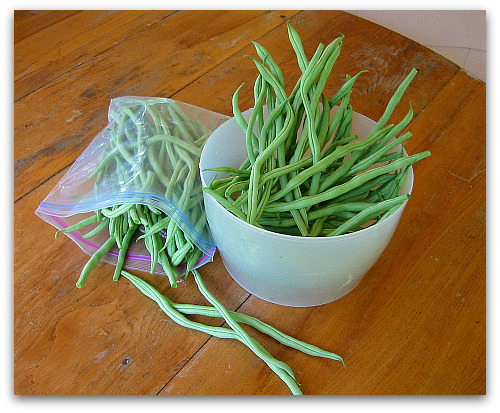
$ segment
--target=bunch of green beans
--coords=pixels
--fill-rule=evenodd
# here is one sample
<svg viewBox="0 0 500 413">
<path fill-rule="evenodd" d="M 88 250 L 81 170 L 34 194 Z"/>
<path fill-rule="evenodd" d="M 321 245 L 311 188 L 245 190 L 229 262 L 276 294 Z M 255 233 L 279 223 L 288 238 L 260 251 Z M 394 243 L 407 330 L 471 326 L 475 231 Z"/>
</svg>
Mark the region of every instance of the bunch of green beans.
<svg viewBox="0 0 500 413">
<path fill-rule="evenodd" d="M 76 285 L 80 289 L 102 258 L 116 246 L 119 252 L 112 280 L 118 281 L 122 275 L 144 294 L 153 300 L 172 320 L 180 325 L 220 338 L 235 339 L 244 344 L 268 365 L 284 382 L 293 394 L 302 394 L 291 368 L 285 363 L 276 359 L 256 340 L 241 327 L 240 323 L 246 324 L 288 346 L 313 356 L 327 358 L 339 361 L 345 366 L 343 359 L 337 355 L 296 339 L 253 317 L 227 310 L 207 289 L 195 265 L 202 255 L 202 251 L 186 236 L 183 226 L 164 212 L 152 206 L 135 203 L 122 203 L 97 210 L 93 214 L 58 232 L 88 231 L 82 237 L 87 239 L 107 231 L 101 246 L 91 257 L 82 270 Z M 166 198 L 175 203 L 186 214 L 197 231 L 201 233 L 206 223 L 204 210 L 200 204 L 202 193 L 196 176 L 201 149 L 209 134 L 203 129 L 187 129 L 189 124 L 173 101 L 167 108 L 177 121 L 169 122 L 163 118 L 165 106 L 160 110 L 149 104 L 141 108 L 126 109 L 110 131 L 111 144 L 103 153 L 99 164 L 90 175 L 90 179 L 95 178 L 95 190 L 97 194 L 106 180 L 117 180 L 124 187 L 132 180 L 135 189 L 139 188 L 144 192 L 153 187 L 163 189 Z M 192 273 L 199 290 L 212 306 L 174 303 L 145 281 L 125 270 L 127 253 L 134 242 L 143 242 L 151 258 L 150 274 L 155 274 L 159 265 L 169 279 L 171 287 L 176 287 L 178 278 Z M 190 320 L 188 315 L 199 315 L 222 318 L 230 328 L 208 325 Z M 140 121 L 136 114 L 143 111 L 145 121 Z"/>
<path fill-rule="evenodd" d="M 202 203 L 202 193 L 198 173 L 198 165 L 202 147 L 210 133 L 200 122 L 191 122 L 174 100 L 157 103 L 153 100 L 124 108 L 109 130 L 110 139 L 107 148 L 102 152 L 100 162 L 88 177 L 93 180 L 96 194 L 118 184 L 121 189 L 131 188 L 136 192 L 143 193 L 153 190 L 176 206 L 186 217 L 198 233 L 203 234 L 206 229 L 206 219 Z M 59 232 L 73 232 L 92 224 L 93 228 L 82 237 L 91 238 L 107 228 L 108 236 L 83 269 L 77 284 L 80 288 L 94 267 L 115 245 L 119 251 L 114 279 L 118 279 L 124 266 L 129 245 L 142 240 L 151 258 L 150 273 L 154 274 L 161 268 L 168 277 L 172 287 L 177 287 L 177 279 L 181 274 L 180 267 L 187 274 L 202 256 L 202 252 L 186 234 L 179 222 L 161 210 L 153 206 L 136 203 L 123 203 L 98 209 L 93 215 Z"/>
<path fill-rule="evenodd" d="M 299 35 L 288 22 L 288 34 L 302 73 L 291 94 L 287 96 L 282 72 L 267 50 L 259 44 L 254 43 L 260 61 L 252 57 L 259 73 L 254 84 L 254 106 L 248 122 L 243 116 L 238 105 L 240 86 L 233 95 L 233 108 L 234 118 L 245 133 L 248 156 L 239 168 L 221 167 L 210 169 L 228 176 L 216 179 L 203 189 L 233 214 L 251 224 L 274 232 L 302 236 L 335 236 L 360 230 L 389 216 L 408 199 L 408 195 L 400 195 L 409 167 L 431 154 L 427 151 L 407 157 L 403 149 L 404 142 L 412 135 L 408 132 L 398 136 L 411 121 L 413 113 L 411 106 L 407 115 L 396 125 L 387 123 L 405 91 L 417 72 L 414 68 L 403 81 L 390 100 L 382 116 L 368 135 L 363 139 L 351 134 L 353 109 L 349 101 L 351 89 L 361 72 L 352 77 L 346 75 L 346 81 L 329 100 L 324 93 L 325 84 L 341 51 L 343 36 L 339 37 L 326 46 L 321 43 L 310 60 L 306 57 Z"/>
<path fill-rule="evenodd" d="M 140 242 L 142 239 L 151 258 L 150 273 L 153 274 L 157 272 L 157 266 L 160 265 L 169 280 L 172 287 L 177 287 L 177 280 L 183 274 L 187 275 L 201 257 L 203 252 L 188 238 L 180 227 L 168 216 L 164 213 L 152 207 L 139 204 L 122 204 L 107 208 L 100 209 L 91 216 L 58 232 L 71 232 L 83 229 L 86 225 L 95 224 L 83 237 L 90 238 L 107 229 L 108 233 L 106 239 L 91 257 L 82 270 L 76 285 L 80 289 L 92 271 L 106 254 L 110 252 L 115 246 L 119 249 L 113 280 L 118 280 L 121 272 L 126 263 L 127 253 L 132 242 Z M 163 234 L 166 227 L 170 227 L 170 233 Z M 168 224 L 174 222 L 173 226 Z"/>
</svg>

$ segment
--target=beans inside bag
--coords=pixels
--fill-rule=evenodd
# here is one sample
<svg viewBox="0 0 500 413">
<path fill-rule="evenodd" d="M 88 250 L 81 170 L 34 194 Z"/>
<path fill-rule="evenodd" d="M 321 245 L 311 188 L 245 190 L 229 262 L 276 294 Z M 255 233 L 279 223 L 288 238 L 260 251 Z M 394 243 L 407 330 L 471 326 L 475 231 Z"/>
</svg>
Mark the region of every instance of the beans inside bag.
<svg viewBox="0 0 500 413">
<path fill-rule="evenodd" d="M 117 266 L 117 277 L 121 268 L 133 269 L 167 275 L 175 286 L 175 278 L 212 260 L 216 249 L 211 240 L 203 206 L 202 190 L 198 166 L 203 145 L 212 132 L 229 117 L 208 110 L 165 98 L 143 97 L 120 97 L 111 100 L 108 112 L 108 124 L 91 142 L 36 210 L 36 214 L 73 240 L 82 250 L 94 258 L 89 267 L 101 260 Z M 78 285 L 83 284 L 86 275 L 83 271 Z"/>
</svg>

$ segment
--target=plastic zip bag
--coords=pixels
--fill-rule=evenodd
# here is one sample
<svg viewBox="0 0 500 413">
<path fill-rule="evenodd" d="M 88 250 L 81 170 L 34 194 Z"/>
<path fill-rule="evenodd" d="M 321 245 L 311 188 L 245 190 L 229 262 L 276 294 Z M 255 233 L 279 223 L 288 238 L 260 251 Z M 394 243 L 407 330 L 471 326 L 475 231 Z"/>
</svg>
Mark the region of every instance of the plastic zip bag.
<svg viewBox="0 0 500 413">
<path fill-rule="evenodd" d="M 35 211 L 37 215 L 59 230 L 64 230 L 85 218 L 95 215 L 97 211 L 112 211 L 126 210 L 133 205 L 140 216 L 141 208 L 147 208 L 169 221 L 161 233 L 164 238 L 170 229 L 178 226 L 182 232 L 202 253 L 193 268 L 197 268 L 212 260 L 216 249 L 211 239 L 203 205 L 202 189 L 198 166 L 202 148 L 206 140 L 215 129 L 229 117 L 167 98 L 139 97 L 119 97 L 111 100 L 108 112 L 108 125 L 98 134 Z M 151 257 L 144 242 L 132 241 L 127 251 L 125 268 L 166 274 L 161 265 L 151 262 Z M 98 226 L 97 223 L 65 234 L 90 256 L 100 248 L 109 236 L 105 230 L 88 237 L 89 231 Z M 116 265 L 119 253 L 114 247 L 101 260 Z M 185 271 L 186 263 L 175 263 L 182 275 Z M 136 241 L 140 233 L 134 236 Z"/>
</svg>

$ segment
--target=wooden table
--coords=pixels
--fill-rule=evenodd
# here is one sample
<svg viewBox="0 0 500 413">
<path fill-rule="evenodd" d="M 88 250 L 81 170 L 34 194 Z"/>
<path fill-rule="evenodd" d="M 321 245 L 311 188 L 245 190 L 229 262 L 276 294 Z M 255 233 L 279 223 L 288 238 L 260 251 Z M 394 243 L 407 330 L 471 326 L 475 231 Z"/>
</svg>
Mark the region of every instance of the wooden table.
<svg viewBox="0 0 500 413">
<path fill-rule="evenodd" d="M 212 394 L 289 395 L 288 387 L 259 359 L 238 341 L 219 339 L 178 326 L 125 279 L 112 282 L 113 267 L 102 262 L 81 290 L 74 285 L 88 257 L 64 235 L 54 239 L 55 229 L 33 214 L 36 208 L 98 132 L 104 127 L 110 98 L 128 95 L 168 97 L 232 116 L 231 96 L 242 81 L 252 84 L 257 74 L 253 63 L 245 54 L 255 55 L 251 40 L 268 48 L 292 86 L 299 72 L 286 32 L 286 19 L 299 31 L 309 57 L 320 42 L 327 43 L 342 32 L 346 39 L 327 89 L 331 94 L 346 75 L 369 69 L 357 82 L 350 99 L 355 110 L 376 120 L 401 81 L 413 66 L 420 69 L 393 117 L 400 120 L 412 102 L 415 116 L 409 127 L 413 135 L 406 147 L 409 154 L 430 149 L 432 156 L 416 164 L 414 192 L 393 239 L 383 255 L 354 291 L 337 301 L 313 308 L 291 308 L 268 303 L 247 293 L 230 278 L 219 256 L 200 270 L 210 291 L 229 309 L 250 314 L 295 337 L 344 356 L 347 368 L 335 361 L 307 356 L 248 329 L 275 357 L 291 365 L 305 395 L 486 394 L 486 349 L 485 204 L 486 193 L 485 84 L 434 52 L 394 32 L 342 11 L 26 11 L 15 12 L 14 139 L 14 268 L 15 394 L 54 394 Z M 191 277 L 177 289 L 169 288 L 165 277 L 139 274 L 176 302 L 205 303 Z M 249 108 L 252 101 L 250 90 L 240 98 L 241 108 Z"/>
</svg>

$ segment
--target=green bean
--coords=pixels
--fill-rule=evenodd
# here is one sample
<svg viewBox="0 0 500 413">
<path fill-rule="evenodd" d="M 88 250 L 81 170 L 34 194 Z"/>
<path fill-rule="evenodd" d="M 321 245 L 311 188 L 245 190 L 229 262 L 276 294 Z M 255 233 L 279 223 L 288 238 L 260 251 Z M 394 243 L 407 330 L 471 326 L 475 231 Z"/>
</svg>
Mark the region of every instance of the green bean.
<svg viewBox="0 0 500 413">
<path fill-rule="evenodd" d="M 169 224 L 171 220 L 171 216 L 165 216 L 154 224 L 154 225 L 149 226 L 143 235 L 142 235 L 137 238 L 138 240 L 143 239 L 161 231 L 161 230 L 165 228 L 165 226 Z"/>
<path fill-rule="evenodd" d="M 131 165 L 134 163 L 134 158 L 132 154 L 130 154 L 126 147 L 123 144 L 121 140 L 121 134 L 113 134 L 113 132 L 110 132 L 111 135 L 114 143 L 115 143 L 118 151 L 123 157 L 128 164 Z"/>
<path fill-rule="evenodd" d="M 304 82 L 301 86 L 301 93 L 307 117 L 309 133 L 310 146 L 314 162 L 318 162 L 320 157 L 320 152 L 324 138 L 327 136 L 327 129 L 324 127 L 324 136 L 318 137 L 315 128 L 315 114 L 318 110 L 318 103 L 323 91 L 326 81 L 329 76 L 333 66 L 340 53 L 342 42 L 342 37 L 335 40 L 327 46 L 316 67 L 312 74 L 303 77 Z M 318 173 L 312 176 L 310 194 L 311 195 L 317 192 L 319 183 L 320 174 Z M 316 80 L 315 89 L 309 101 L 315 106 L 310 106 L 308 100 L 306 93 L 311 87 Z M 325 96 L 323 102 L 324 110 L 329 111 L 329 105 Z"/>
<path fill-rule="evenodd" d="M 232 184 L 233 181 L 240 178 L 236 176 L 220 177 L 218 179 L 216 175 L 213 179 L 207 186 L 211 188 L 212 190 L 220 192 L 224 192 L 227 187 Z"/>
<path fill-rule="evenodd" d="M 184 139 L 182 140 L 193 142 L 192 135 L 194 133 L 193 129 L 189 130 L 191 126 L 191 122 L 185 116 L 182 111 L 176 103 L 170 100 L 170 104 L 166 108 L 172 118 L 173 122 L 176 126 L 176 128 Z"/>
<path fill-rule="evenodd" d="M 170 179 L 170 183 L 165 192 L 165 199 L 172 200 L 176 190 L 180 190 L 179 188 L 182 182 L 185 178 L 188 173 L 188 166 L 179 161 L 176 165 L 175 169 Z"/>
<path fill-rule="evenodd" d="M 320 119 L 319 124 L 319 128 L 317 132 L 318 141 L 320 149 L 322 151 L 326 143 L 330 117 L 331 108 L 329 105 L 327 97 L 323 93 L 321 96 L 322 106 L 322 110 Z"/>
<path fill-rule="evenodd" d="M 198 248 L 194 248 L 189 255 L 188 259 L 186 261 L 186 268 L 185 279 L 198 262 L 202 256 L 202 251 Z"/>
<path fill-rule="evenodd" d="M 368 70 L 363 70 L 351 78 L 347 80 L 337 92 L 329 101 L 329 106 L 332 107 L 336 105 L 340 99 L 341 99 L 350 91 L 358 77 L 362 74 L 368 72 Z"/>
<path fill-rule="evenodd" d="M 147 152 L 148 160 L 153 169 L 154 172 L 156 176 L 165 187 L 168 187 L 170 183 L 170 178 L 166 176 L 166 175 L 163 170 L 157 159 L 156 160 L 155 150 L 152 145 L 147 145 Z"/>
<path fill-rule="evenodd" d="M 409 124 L 413 117 L 413 109 L 410 103 L 410 108 L 408 112 L 402 120 L 396 125 L 392 129 L 386 136 L 377 143 L 373 145 L 370 149 L 373 152 L 375 152 L 382 148 L 388 142 L 394 138 Z"/>
<path fill-rule="evenodd" d="M 352 211 L 359 212 L 375 204 L 374 202 L 343 202 L 339 203 L 335 203 L 315 210 L 308 211 L 308 215 L 309 221 L 315 221 L 324 217 L 328 217 L 345 211 Z M 258 223 L 264 226 L 277 226 L 288 227 L 294 225 L 294 220 L 290 218 L 261 218 Z"/>
<path fill-rule="evenodd" d="M 176 278 L 180 275 L 178 270 L 172 266 L 167 255 L 164 250 L 160 250 L 159 253 L 158 259 L 162 268 L 170 282 L 170 286 L 173 288 L 177 288 L 177 282 Z"/>
<path fill-rule="evenodd" d="M 337 144 L 338 141 L 344 138 L 349 136 L 352 126 L 352 115 L 353 111 L 352 106 L 348 98 L 343 99 L 341 104 L 347 102 L 343 111 L 341 119 L 332 139 L 332 143 Z"/>
<path fill-rule="evenodd" d="M 301 172 L 288 181 L 287 185 L 275 193 L 270 198 L 270 203 L 282 197 L 286 193 L 297 187 L 309 178 L 323 169 L 334 161 L 343 157 L 353 151 L 364 147 L 370 144 L 371 141 L 375 140 L 378 136 L 376 133 L 372 138 L 360 141 L 350 143 L 344 146 L 338 148 L 330 154 L 324 157 L 319 161 L 315 163 L 313 161 L 313 166 Z M 323 191 L 325 186 L 329 185 L 329 179 L 325 185 L 324 181 L 320 186 L 320 190 Z"/>
<path fill-rule="evenodd" d="M 242 211 L 233 207 L 231 203 L 227 201 L 227 199 L 208 187 L 204 187 L 203 191 L 209 194 L 215 199 L 223 206 L 229 211 L 239 218 L 245 221 L 247 220 L 246 214 Z"/>
<path fill-rule="evenodd" d="M 355 165 L 350 168 L 349 173 L 351 175 L 366 169 L 378 162 L 383 155 L 393 148 L 402 143 L 413 135 L 409 132 L 405 133 L 405 134 L 379 149 L 379 150 L 372 153 L 361 161 Z"/>
<path fill-rule="evenodd" d="M 281 70 L 272 57 L 268 51 L 261 45 L 254 41 L 252 41 L 257 53 L 262 60 L 268 64 L 271 71 L 276 78 L 283 87 L 285 84 L 283 75 Z"/>
<path fill-rule="evenodd" d="M 410 197 L 408 194 L 397 197 L 393 199 L 389 199 L 367 208 L 360 212 L 352 218 L 347 221 L 331 233 L 332 236 L 336 235 L 340 235 L 345 233 L 352 228 L 357 225 L 361 223 L 365 222 L 372 217 L 379 215 L 387 210 L 391 210 L 395 205 L 399 206 Z"/>
<path fill-rule="evenodd" d="M 135 126 L 137 131 L 134 135 L 134 136 L 136 140 L 136 151 L 139 152 L 142 150 L 142 142 L 144 138 L 144 124 L 136 117 L 134 112 L 129 108 L 125 108 L 123 113 L 129 116 Z"/>
<path fill-rule="evenodd" d="M 419 69 L 412 69 L 407 76 L 399 86 L 394 94 L 391 98 L 388 104 L 384 113 L 380 119 L 369 134 L 368 137 L 375 133 L 385 125 L 389 119 L 393 112 L 396 106 L 401 99 L 405 91 L 417 73 Z"/>
<path fill-rule="evenodd" d="M 185 210 L 187 202 L 191 196 L 192 190 L 198 169 L 197 165 L 192 158 L 189 157 L 186 152 L 179 148 L 178 151 L 178 155 L 181 160 L 183 160 L 188 167 L 188 174 L 184 180 L 182 193 L 177 206 L 181 211 Z"/>
<path fill-rule="evenodd" d="M 306 58 L 302 43 L 300 37 L 296 31 L 287 20 L 287 27 L 290 41 L 294 50 L 296 54 L 299 67 L 303 73 L 304 73 L 307 68 L 308 62 L 307 58 Z"/>
<path fill-rule="evenodd" d="M 235 192 L 248 189 L 249 185 L 249 180 L 245 180 L 247 181 L 242 181 L 233 183 L 231 184 L 225 189 L 224 194 L 229 201 L 229 199 L 231 194 Z"/>
<path fill-rule="evenodd" d="M 382 221 L 391 215 L 401 207 L 401 204 L 397 204 L 382 214 L 379 220 L 379 222 Z"/>
<path fill-rule="evenodd" d="M 117 147 L 114 147 L 107 153 L 102 158 L 100 162 L 96 167 L 90 174 L 88 178 L 89 180 L 93 178 L 103 171 L 108 164 L 111 160 L 115 159 L 116 155 L 117 155 L 118 149 Z"/>
<path fill-rule="evenodd" d="M 291 114 L 286 119 L 287 122 L 279 133 L 275 138 L 272 143 L 268 145 L 264 151 L 257 156 L 251 171 L 249 189 L 249 201 L 248 205 L 249 209 L 248 216 L 248 222 L 253 223 L 255 222 L 257 211 L 256 207 L 257 205 L 258 190 L 260 177 L 260 171 L 265 161 L 277 148 L 286 138 L 288 133 L 293 125 L 294 120 Z M 289 103 L 286 99 L 276 110 L 276 112 L 284 107 L 289 107 Z"/>
<path fill-rule="evenodd" d="M 211 171 L 223 174 L 227 174 L 233 176 L 243 177 L 247 178 L 251 175 L 249 170 L 244 170 L 235 168 L 225 167 L 217 167 L 213 168 L 205 169 L 205 171 Z"/>
<path fill-rule="evenodd" d="M 154 234 L 144 238 L 145 245 L 149 253 L 151 258 L 150 263 L 150 274 L 154 274 L 156 271 L 160 247 L 159 248 L 157 240 L 154 236 Z M 146 214 L 147 224 L 145 227 L 144 225 L 144 230 L 146 231 L 154 224 L 153 219 L 151 212 Z"/>
<path fill-rule="evenodd" d="M 341 134 L 336 134 L 334 137 L 334 133 L 335 129 L 340 130 L 341 128 L 340 124 L 342 123 L 343 119 L 346 115 L 346 112 L 348 108 L 350 99 L 350 88 L 348 88 L 342 96 L 342 100 L 340 105 L 337 110 L 337 111 L 330 122 L 327 134 L 328 141 L 331 137 L 330 147 L 335 147 L 335 143 L 339 138 Z M 333 108 L 332 104 L 329 106 Z M 365 138 L 368 140 L 370 137 Z"/>
<path fill-rule="evenodd" d="M 386 173 L 373 178 L 361 184 L 339 196 L 332 199 L 332 201 L 337 202 L 351 202 L 361 197 L 364 201 L 369 202 L 374 202 L 374 200 L 370 199 L 370 195 L 371 191 L 376 191 L 385 184 L 395 178 L 395 174 L 390 173 Z M 348 180 L 344 182 L 348 182 Z"/>
<path fill-rule="evenodd" d="M 248 128 L 248 125 L 241 112 L 239 108 L 238 99 L 240 89 L 245 85 L 243 83 L 235 92 L 232 99 L 232 103 L 234 118 L 243 131 L 247 132 L 251 136 L 251 140 L 247 139 L 246 142 L 248 157 L 250 163 L 253 164 L 255 160 L 256 156 L 254 150 L 254 146 L 253 142 L 257 142 L 258 140 L 252 130 Z"/>
<path fill-rule="evenodd" d="M 109 234 L 113 236 L 114 236 L 117 245 L 120 250 L 122 246 L 121 242 L 122 242 L 123 235 L 122 230 L 123 226 L 122 225 L 123 217 L 124 216 L 120 215 L 110 220 L 114 221 L 113 230 L 113 232 Z M 111 231 L 111 227 L 110 225 L 110 229 Z"/>
<path fill-rule="evenodd" d="M 266 88 L 262 87 L 256 99 L 253 110 L 249 118 L 248 123 L 246 129 L 246 136 L 247 148 L 254 146 L 252 141 L 255 136 L 253 131 L 255 122 L 262 108 L 264 99 L 266 95 Z M 258 147 L 260 148 L 261 145 L 263 145 L 263 136 L 260 136 L 260 140 L 258 136 L 257 138 L 259 143 Z M 255 154 L 254 148 L 250 149 L 253 150 Z M 261 133 L 264 134 L 264 132 Z"/>
<path fill-rule="evenodd" d="M 397 185 L 392 194 L 391 195 L 391 196 L 395 196 L 398 195 L 400 190 L 402 189 L 406 182 L 408 173 L 409 171 L 409 167 L 407 167 L 401 172 L 400 172 L 397 178 Z"/>
<path fill-rule="evenodd" d="M 193 270 L 192 273 L 199 289 L 207 300 L 216 308 L 224 319 L 233 330 L 240 336 L 242 341 L 258 356 L 263 360 L 283 379 L 290 388 L 294 394 L 301 394 L 295 379 L 293 372 L 288 365 L 273 358 L 258 341 L 249 336 L 247 332 L 235 321 L 231 315 L 225 308 L 206 288 L 197 270 Z"/>
<path fill-rule="evenodd" d="M 266 206 L 270 196 L 272 190 L 271 183 L 267 182 L 262 192 L 262 195 L 256 207 L 255 217 L 255 221 L 257 222 L 262 214 L 265 207 Z"/>
<path fill-rule="evenodd" d="M 118 280 L 122 269 L 123 269 L 129 244 L 139 225 L 136 224 L 129 227 L 123 239 L 122 246 L 119 250 L 119 253 L 115 267 L 113 278 L 114 282 Z"/>
<path fill-rule="evenodd" d="M 85 218 L 80 221 L 79 222 L 60 230 L 56 231 L 55 235 L 55 239 L 59 233 L 66 233 L 73 232 L 82 228 L 92 223 L 94 223 L 98 221 L 98 217 L 95 213 L 94 215 Z"/>
<path fill-rule="evenodd" d="M 106 242 L 95 252 L 87 263 L 84 267 L 76 284 L 77 288 L 81 288 L 84 284 L 91 272 L 97 265 L 100 261 L 111 249 L 115 244 L 115 237 L 110 236 Z"/>
<path fill-rule="evenodd" d="M 211 326 L 189 320 L 178 311 L 174 307 L 171 302 L 166 296 L 162 295 L 145 281 L 123 269 L 121 274 L 127 279 L 145 295 L 157 303 L 162 310 L 175 322 L 181 326 L 196 330 L 221 338 L 228 338 L 239 339 L 237 334 L 232 330 L 222 327 Z"/>
<path fill-rule="evenodd" d="M 339 361 L 345 366 L 343 359 L 339 355 L 321 349 L 315 346 L 294 338 L 269 325 L 254 317 L 232 311 L 228 311 L 235 321 L 246 324 L 271 337 L 283 344 L 307 354 L 318 357 L 328 358 Z M 191 304 L 183 304 L 171 302 L 174 309 L 186 315 L 201 315 L 211 317 L 221 317 L 220 313 L 216 309 L 211 307 Z"/>
<path fill-rule="evenodd" d="M 287 175 L 300 169 L 311 166 L 313 162 L 312 156 L 308 156 L 295 162 L 292 162 L 280 167 L 275 168 L 262 174 L 260 183 L 263 184 L 270 180 L 274 180 L 284 175 Z M 286 185 L 281 184 L 282 187 Z"/>
<path fill-rule="evenodd" d="M 187 255 L 194 247 L 194 246 L 190 241 L 186 241 L 183 245 L 178 247 L 175 252 L 172 256 L 171 259 L 173 267 L 174 266 L 178 266 L 183 262 L 184 262 Z"/>
<path fill-rule="evenodd" d="M 319 218 L 313 222 L 309 233 L 308 236 L 313 237 L 318 237 L 321 232 L 323 228 L 324 224 L 329 217 L 328 216 L 324 216 L 324 217 Z"/>
<path fill-rule="evenodd" d="M 259 72 L 262 76 L 263 80 L 264 80 L 275 90 L 276 96 L 280 103 L 284 102 L 288 99 L 283 85 L 279 81 L 271 72 L 271 71 L 252 56 L 247 55 L 244 57 L 248 57 L 253 60 Z"/>
<path fill-rule="evenodd" d="M 228 338 L 237 339 L 249 347 L 249 343 L 246 340 L 247 333 L 238 332 L 232 331 L 223 327 L 215 327 L 206 325 L 189 320 L 173 307 L 171 301 L 161 294 L 147 283 L 139 278 L 123 270 L 122 275 L 135 285 L 142 293 L 156 302 L 160 307 L 173 321 L 182 326 L 197 330 L 220 338 Z M 272 369 L 283 378 L 294 394 L 302 394 L 295 381 L 285 369 L 289 367 L 284 363 L 280 362 L 272 357 L 266 350 L 262 348 L 261 352 L 250 347 L 254 352 L 257 351 L 259 356 L 265 357 L 263 359 L 269 366 Z M 253 346 L 258 348 L 256 340 L 252 339 L 249 341 Z M 283 375 L 282 371 L 286 371 L 286 375 Z"/>
<path fill-rule="evenodd" d="M 343 178 L 345 178 L 349 173 L 351 168 L 362 155 L 363 151 L 363 148 L 353 150 L 348 159 L 344 160 L 342 164 L 337 168 L 321 182 L 319 190 L 323 191 L 327 188 L 329 188 Z"/>
<path fill-rule="evenodd" d="M 177 137 L 170 135 L 157 135 L 146 138 L 144 141 L 148 147 L 149 146 L 156 143 L 161 142 L 172 144 L 186 150 L 192 154 L 197 157 L 201 157 L 201 152 L 200 148 Z"/>
<path fill-rule="evenodd" d="M 117 206 L 116 206 L 111 209 L 105 207 L 100 210 L 103 215 L 109 218 L 115 218 L 123 214 L 123 213 L 128 212 L 129 209 L 133 208 L 134 204 L 125 204 Z"/>
<path fill-rule="evenodd" d="M 83 236 L 84 239 L 87 239 L 92 237 L 96 235 L 101 232 L 105 228 L 109 226 L 109 218 L 105 217 L 100 223 L 99 225 L 95 227 L 95 228 L 84 235 Z"/>
<path fill-rule="evenodd" d="M 314 161 L 319 160 L 320 153 L 319 149 L 319 145 L 315 131 L 315 111 L 316 106 L 311 106 L 307 94 L 319 73 L 322 67 L 317 64 L 318 60 L 320 60 L 320 56 L 323 46 L 320 44 L 316 52 L 311 59 L 306 70 L 300 80 L 299 96 L 301 97 L 306 116 L 306 123 L 305 123 L 307 134 L 302 134 L 298 141 L 303 141 L 302 145 L 297 145 L 299 149 L 305 146 L 305 140 L 303 137 L 307 135 L 308 140 Z M 302 154 L 296 158 L 296 160 L 300 158 Z"/>
<path fill-rule="evenodd" d="M 344 35 L 341 35 L 327 46 L 318 64 L 321 68 L 320 72 L 318 69 L 318 79 L 316 80 L 314 93 L 311 98 L 311 101 L 318 102 L 322 94 L 327 81 L 331 73 L 333 66 L 340 54 L 342 46 Z"/>
<path fill-rule="evenodd" d="M 146 109 L 153 121 L 155 129 L 155 134 L 158 135 L 167 133 L 169 132 L 165 129 L 165 125 L 157 110 L 156 111 L 155 105 L 150 103 L 146 103 Z"/>
</svg>

